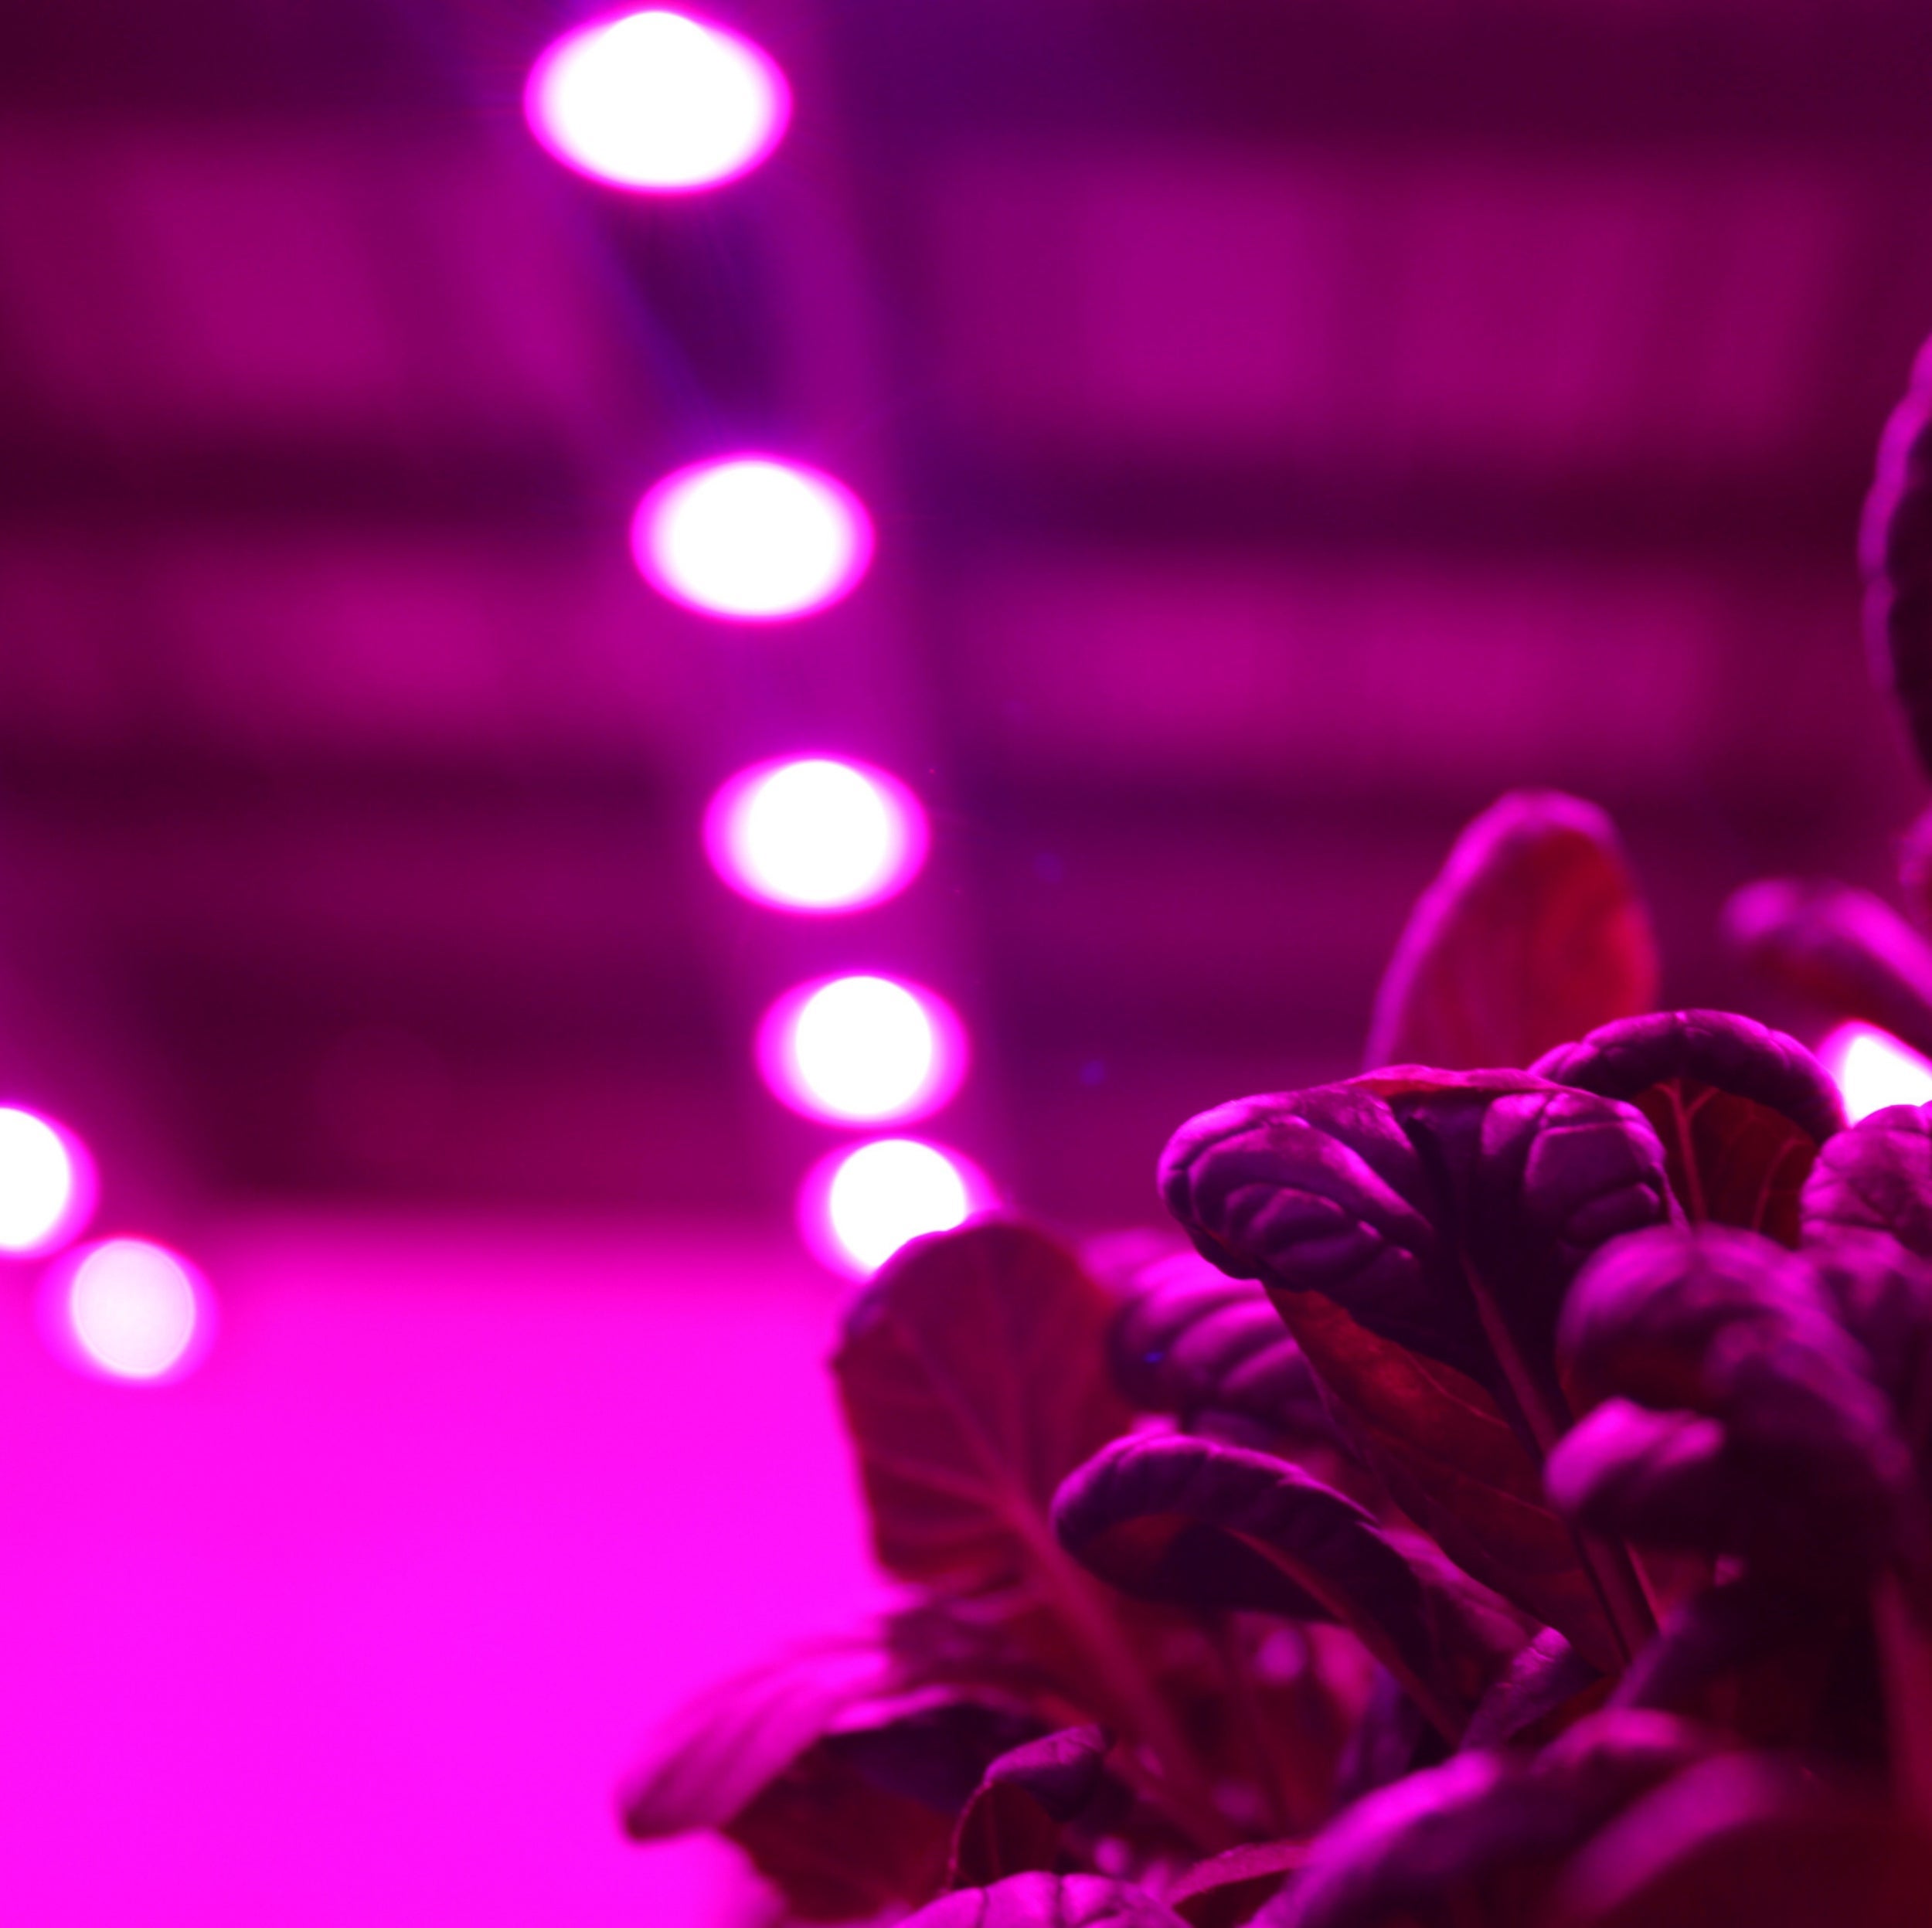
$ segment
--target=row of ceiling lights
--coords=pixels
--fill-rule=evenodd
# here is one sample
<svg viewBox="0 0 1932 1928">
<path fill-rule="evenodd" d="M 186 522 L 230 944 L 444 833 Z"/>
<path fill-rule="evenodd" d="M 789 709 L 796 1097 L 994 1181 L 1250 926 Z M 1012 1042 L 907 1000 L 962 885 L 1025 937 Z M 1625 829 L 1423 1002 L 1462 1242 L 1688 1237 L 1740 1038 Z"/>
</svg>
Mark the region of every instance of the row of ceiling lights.
<svg viewBox="0 0 1932 1928">
<path fill-rule="evenodd" d="M 788 123 L 791 94 L 782 71 L 760 48 L 721 26 L 657 9 L 579 27 L 549 47 L 531 71 L 526 112 L 538 140 L 553 155 L 592 179 L 635 192 L 682 194 L 736 179 L 773 151 Z M 862 502 L 836 478 L 766 453 L 744 453 L 679 469 L 645 493 L 631 525 L 631 550 L 645 579 L 667 598 L 717 620 L 755 623 L 794 620 L 829 607 L 857 586 L 872 558 L 875 533 Z M 919 873 L 929 841 L 926 814 L 912 791 L 889 773 L 848 760 L 813 756 L 786 758 L 742 771 L 722 786 L 705 816 L 703 839 L 714 869 L 740 894 L 777 911 L 815 916 L 862 911 L 898 893 Z M 934 1114 L 955 1094 L 968 1068 L 967 1032 L 946 1001 L 925 988 L 876 974 L 849 974 L 798 985 L 774 1002 L 757 1031 L 755 1059 L 774 1096 L 808 1118 L 845 1128 L 905 1125 Z M 839 1148 L 807 1174 L 798 1196 L 799 1226 L 811 1250 L 836 1270 L 869 1273 L 909 1237 L 953 1225 L 992 1202 L 992 1187 L 961 1154 L 913 1137 L 889 1137 Z"/>
</svg>

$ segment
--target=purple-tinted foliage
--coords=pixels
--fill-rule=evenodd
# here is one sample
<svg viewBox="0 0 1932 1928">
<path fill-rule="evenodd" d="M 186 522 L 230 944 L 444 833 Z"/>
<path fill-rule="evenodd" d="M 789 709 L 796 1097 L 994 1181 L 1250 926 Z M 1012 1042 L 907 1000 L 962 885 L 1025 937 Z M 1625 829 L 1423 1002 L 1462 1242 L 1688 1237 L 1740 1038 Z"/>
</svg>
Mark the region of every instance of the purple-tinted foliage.
<svg viewBox="0 0 1932 1928">
<path fill-rule="evenodd" d="M 1866 636 L 1874 671 L 1899 699 L 1920 763 L 1932 772 L 1932 344 L 1915 362 L 1906 393 L 1889 419 L 1880 438 L 1874 482 L 1867 498 L 1859 534 L 1859 561 L 1864 580 Z"/>
<path fill-rule="evenodd" d="M 1472 1713 L 1461 1743 L 1465 1750 L 1492 1748 L 1539 1732 L 1546 1723 L 1564 1711 L 1577 1709 L 1607 1685 L 1604 1675 L 1583 1659 L 1556 1630 L 1546 1627 L 1513 1657 L 1508 1668 L 1492 1684 Z"/>
<path fill-rule="evenodd" d="M 1627 1561 L 1617 1549 L 1580 1545 L 1543 1501 L 1540 1460 L 1570 1423 L 1553 1351 L 1555 1322 L 1570 1280 L 1591 1251 L 1620 1234 L 1667 1222 L 1673 1214 L 1661 1144 L 1641 1114 L 1629 1106 L 1517 1073 L 1454 1076 L 1415 1072 L 1376 1075 L 1302 1093 L 1247 1100 L 1192 1120 L 1167 1148 L 1160 1175 L 1168 1205 L 1203 1253 L 1231 1274 L 1260 1278 L 1398 1503 L 1466 1572 L 1569 1637 L 1595 1664 L 1613 1667 L 1650 1630 L 1649 1616 Z"/>
<path fill-rule="evenodd" d="M 1766 1231 L 1788 1245 L 1798 1240 L 1798 1194 L 1821 1144 L 1845 1126 L 1842 1101 L 1825 1069 L 1798 1041 L 1747 1018 L 1719 1011 L 1680 1011 L 1621 1020 L 1545 1055 L 1532 1069 L 1554 1081 L 1631 1102 L 1641 1110 L 1665 1146 L 1672 1188 L 1690 1221 L 1713 1221 Z"/>
<path fill-rule="evenodd" d="M 1257 1917 L 1267 1928 L 1372 1928 L 1393 1914 L 1438 1909 L 1458 1895 L 1479 1908 L 1486 1878 L 1567 1852 L 1634 1799 L 1720 1744 L 1709 1732 L 1660 1714 L 1616 1709 L 1587 1716 L 1532 1759 L 1505 1753 L 1468 1753 L 1366 1798 L 1331 1827 L 1315 1845 L 1299 1878 Z"/>
<path fill-rule="evenodd" d="M 1054 1528 L 1063 1545 L 1085 1565 L 1129 1594 L 1214 1610 L 1248 1607 L 1296 1618 L 1330 1618 L 1348 1626 L 1397 1679 L 1446 1739 L 1458 1738 L 1481 1694 L 1526 1638 L 1526 1629 L 1502 1603 L 1444 1560 L 1432 1545 L 1383 1527 L 1366 1511 L 1294 1467 L 1267 1456 L 1182 1435 L 1118 1441 L 1066 1483 L 1054 1508 Z"/>
<path fill-rule="evenodd" d="M 1719 1923 L 1776 1928 L 1922 1928 L 1932 1887 L 1932 1839 L 1893 1808 L 1832 1790 L 1791 1758 L 1733 1752 L 1695 1764 L 1630 1804 L 1573 1858 L 1562 1875 L 1543 1917 L 1543 1928 L 1715 1928 Z"/>
<path fill-rule="evenodd" d="M 1057 1875 L 1036 1872 L 1010 1877 L 988 1887 L 965 1889 L 945 1896 L 909 1918 L 903 1928 L 1185 1928 L 1179 1917 L 1145 1889 L 1129 1883 L 1086 1875 Z"/>
<path fill-rule="evenodd" d="M 1315 1375 L 1263 1290 L 1253 1282 L 1229 1277 L 1192 1250 L 1170 1255 L 1139 1274 L 1113 1326 L 1109 1351 L 1117 1382 L 1127 1397 L 1144 1412 L 1173 1413 L 1189 1430 L 1221 1431 L 1230 1420 L 1247 1422 L 1257 1435 L 1336 1440 Z"/>
<path fill-rule="evenodd" d="M 1880 1026 L 1923 1054 L 1932 1056 L 1932 947 L 1888 906 L 1871 893 L 1835 882 L 1781 879 L 1755 882 L 1736 893 L 1723 910 L 1722 925 L 1726 940 L 1743 960 L 1769 981 L 1836 1018 L 1857 1018 Z"/>
<path fill-rule="evenodd" d="M 1665 1620 L 1657 1636 L 1638 1656 L 1612 1691 L 1611 1705 L 1679 1712 L 1692 1712 L 1712 1683 L 1769 1658 L 1832 1639 L 1842 1620 L 1842 1609 L 1812 1590 L 1755 1576 L 1725 1582 L 1690 1597 Z"/>
<path fill-rule="evenodd" d="M 1910 1460 L 1862 1348 L 1838 1321 L 1830 1294 L 1808 1260 L 1750 1232 L 1706 1226 L 1655 1229 L 1620 1240 L 1597 1255 L 1577 1279 L 1563 1316 L 1562 1346 L 1573 1380 L 1589 1395 L 1621 1396 L 1593 1414 L 1561 1444 L 1549 1464 L 1550 1491 L 1560 1504 L 1611 1530 L 1667 1543 L 1746 1553 L 1757 1571 L 1789 1573 L 1816 1584 L 1859 1586 L 1920 1531 L 1922 1507 Z"/>
<path fill-rule="evenodd" d="M 1597 807 L 1558 792 L 1526 791 L 1508 794 L 1468 825 L 1406 926 L 1378 993 L 1364 1062 L 1369 1068 L 1413 1063 L 1453 1069 L 1526 1066 L 1552 1046 L 1611 1020 L 1647 1009 L 1655 998 L 1658 967 L 1648 920 L 1611 821 Z"/>
<path fill-rule="evenodd" d="M 1090 1806 L 1100 1790 L 1111 1736 L 1098 1726 L 1086 1725 L 1052 1733 L 1010 1750 L 990 1763 L 962 1813 L 954 1835 L 947 1879 L 948 1887 L 987 1886 L 1012 1874 L 1055 1869 L 1062 1829 Z"/>
<path fill-rule="evenodd" d="M 1166 1901 L 1192 1928 L 1235 1928 L 1250 1920 L 1260 1906 L 1277 1892 L 1305 1861 L 1308 1848 L 1299 1840 L 1247 1844 L 1197 1865 L 1168 1891 Z"/>
<path fill-rule="evenodd" d="M 1920 1259 L 1932 1260 L 1932 1114 L 1923 1108 L 1895 1105 L 1870 1114 L 1828 1144 L 1805 1185 L 1801 1203 L 1806 1242 L 1823 1246 L 1845 1232 L 1881 1234 L 1895 1239 Z"/>
</svg>

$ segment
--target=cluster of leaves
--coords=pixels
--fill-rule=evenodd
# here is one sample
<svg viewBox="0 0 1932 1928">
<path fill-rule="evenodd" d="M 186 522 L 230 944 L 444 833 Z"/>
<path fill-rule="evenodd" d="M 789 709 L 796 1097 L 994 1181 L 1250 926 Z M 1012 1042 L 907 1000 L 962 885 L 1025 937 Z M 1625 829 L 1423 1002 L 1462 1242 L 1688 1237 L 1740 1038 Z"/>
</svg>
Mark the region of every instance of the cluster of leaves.
<svg viewBox="0 0 1932 1928">
<path fill-rule="evenodd" d="M 1337 1084 L 1226 1104 L 1184 1125 L 1161 1161 L 1162 1196 L 1191 1244 L 1109 1285 L 1040 1231 L 993 1219 L 913 1244 L 860 1294 L 833 1362 L 883 1565 L 906 1591 L 876 1626 L 726 1685 L 668 1733 L 626 1803 L 637 1838 L 711 1827 L 743 1845 L 796 1922 L 912 1917 L 920 1928 L 1652 1928 L 1748 1917 L 1760 1928 L 1918 1923 L 1932 1906 L 1932 1110 L 1894 1107 L 1847 1127 L 1832 1081 L 1796 1040 L 1732 1013 L 1653 1011 L 1658 972 L 1648 920 L 1608 821 L 1572 797 L 1511 795 L 1469 828 L 1410 920 L 1377 1000 L 1366 1073 Z M 1820 1002 L 1932 1045 L 1932 951 L 1876 898 L 1774 882 L 1733 904 L 1748 950 Z M 1931 376 L 1889 435 L 1869 533 L 1875 617 L 1923 750 L 1932 756 Z"/>
</svg>

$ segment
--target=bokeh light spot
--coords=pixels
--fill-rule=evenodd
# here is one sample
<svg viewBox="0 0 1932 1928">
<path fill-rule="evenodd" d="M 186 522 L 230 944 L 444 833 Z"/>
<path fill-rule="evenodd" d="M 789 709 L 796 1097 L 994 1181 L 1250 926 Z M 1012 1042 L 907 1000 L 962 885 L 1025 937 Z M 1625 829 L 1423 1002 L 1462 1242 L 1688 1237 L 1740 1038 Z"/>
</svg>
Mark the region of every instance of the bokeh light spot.
<svg viewBox="0 0 1932 1928">
<path fill-rule="evenodd" d="M 858 974 L 797 989 L 774 1004 L 760 1029 L 757 1057 L 767 1081 L 781 1100 L 806 1114 L 838 1122 L 878 1123 L 906 1120 L 929 1114 L 951 1098 L 963 1076 L 966 1053 L 964 1029 L 948 1007 L 931 992 L 882 977 Z"/>
<path fill-rule="evenodd" d="M 77 1137 L 64 1128 L 22 1109 L 0 1107 L 0 1253 L 18 1256 L 36 1256 L 55 1250 L 81 1231 L 94 1206 L 94 1185 L 91 1162 Z"/>
<path fill-rule="evenodd" d="M 726 881 L 744 896 L 793 911 L 815 913 L 854 911 L 883 901 L 909 884 L 923 862 L 929 838 L 924 812 L 911 792 L 886 773 L 846 761 L 811 757 L 758 766 L 739 774 L 720 788 L 706 812 L 704 839 L 711 862 Z"/>
<path fill-rule="evenodd" d="M 782 137 L 791 113 L 790 92 L 781 70 L 760 49 L 735 32 L 666 10 L 651 9 L 582 26 L 551 45 L 532 70 L 524 96 L 526 116 L 538 139 L 555 157 L 579 172 L 611 185 L 648 192 L 679 192 L 719 185 L 750 170 L 768 155 Z"/>
<path fill-rule="evenodd" d="M 634 557 L 647 580 L 666 597 L 708 614 L 733 621 L 774 621 L 802 617 L 835 603 L 855 587 L 869 564 L 873 544 L 869 518 L 855 496 L 834 478 L 810 468 L 762 456 L 741 456 L 702 463 L 675 472 L 652 488 L 639 505 L 631 532 Z"/>
<path fill-rule="evenodd" d="M 869 1275 L 910 1239 L 957 1226 L 996 1202 L 985 1176 L 959 1154 L 913 1139 L 889 1137 L 834 1154 L 813 1168 L 800 1190 L 799 1216 L 801 1233 L 818 1257 L 833 1269 L 852 1276 Z"/>
<path fill-rule="evenodd" d="M 158 1245 L 140 1239 L 117 1238 L 97 1243 L 61 1271 L 65 1288 L 61 1295 L 69 1335 L 78 1351 L 80 1362 L 114 1378 L 148 1382 L 177 1377 L 197 1361 L 206 1347 L 213 1307 L 206 1287 L 184 1259 Z"/>
<path fill-rule="evenodd" d="M 1932 1101 L 1932 1063 L 1886 1032 L 1855 1022 L 1838 1026 L 1821 1045 L 1817 1055 L 1842 1092 L 1849 1118 L 1854 1122 L 1876 1111 L 1895 1104 L 1919 1106 Z"/>
</svg>

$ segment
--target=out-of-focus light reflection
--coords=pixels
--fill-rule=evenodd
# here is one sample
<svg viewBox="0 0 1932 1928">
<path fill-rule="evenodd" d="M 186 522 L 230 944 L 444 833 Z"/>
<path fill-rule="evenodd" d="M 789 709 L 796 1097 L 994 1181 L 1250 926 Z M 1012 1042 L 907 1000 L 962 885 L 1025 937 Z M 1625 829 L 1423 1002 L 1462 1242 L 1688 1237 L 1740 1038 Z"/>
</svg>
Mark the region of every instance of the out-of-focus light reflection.
<svg viewBox="0 0 1932 1928">
<path fill-rule="evenodd" d="M 94 1207 L 95 1185 L 91 1161 L 77 1138 L 66 1128 L 22 1109 L 0 1107 L 0 1253 L 16 1256 L 38 1256 L 56 1250 L 83 1230 Z"/>
<path fill-rule="evenodd" d="M 889 1137 L 832 1154 L 808 1173 L 799 1194 L 799 1228 L 810 1248 L 829 1267 L 852 1277 L 869 1275 L 908 1240 L 926 1233 L 951 1228 L 996 1203 L 995 1193 L 984 1175 L 960 1154 L 915 1139 Z"/>
<path fill-rule="evenodd" d="M 114 1238 L 91 1246 L 57 1267 L 50 1279 L 49 1335 L 73 1363 L 117 1379 L 154 1382 L 178 1379 L 200 1361 L 212 1336 L 213 1303 L 206 1284 L 186 1260 L 159 1245 L 135 1238 Z"/>
<path fill-rule="evenodd" d="M 760 1066 L 776 1096 L 808 1115 L 838 1122 L 873 1124 L 911 1120 L 937 1110 L 954 1094 L 964 1071 L 964 1030 L 948 1007 L 933 993 L 883 977 L 861 974 L 798 988 L 777 1001 L 760 1025 L 757 1049 Z"/>
<path fill-rule="evenodd" d="M 762 50 L 737 33 L 666 10 L 651 9 L 583 26 L 553 43 L 533 67 L 524 96 L 526 116 L 536 138 L 556 158 L 580 172 L 614 185 L 646 192 L 681 192 L 717 185 L 749 171 L 770 155 L 784 134 L 791 113 L 791 94 L 782 71 Z"/>
<path fill-rule="evenodd" d="M 1889 1033 L 1871 1025 L 1853 1022 L 1838 1026 L 1819 1046 L 1818 1056 L 1842 1093 L 1849 1118 L 1854 1122 L 1879 1110 L 1896 1104 L 1920 1106 L 1932 1101 L 1932 1063 Z"/>
<path fill-rule="evenodd" d="M 705 842 L 711 862 L 726 881 L 744 896 L 792 911 L 816 913 L 855 911 L 888 899 L 909 883 L 923 864 L 929 839 L 924 812 L 910 790 L 882 771 L 845 761 L 815 757 L 760 765 L 733 777 L 716 794 L 706 814 Z"/>
<path fill-rule="evenodd" d="M 651 584 L 671 600 L 713 616 L 751 623 L 802 617 L 836 602 L 857 585 L 869 562 L 872 548 L 872 524 L 861 502 L 842 484 L 818 471 L 764 456 L 746 455 L 697 464 L 668 475 L 644 496 L 633 520 L 631 542 L 637 564 Z"/>
</svg>

